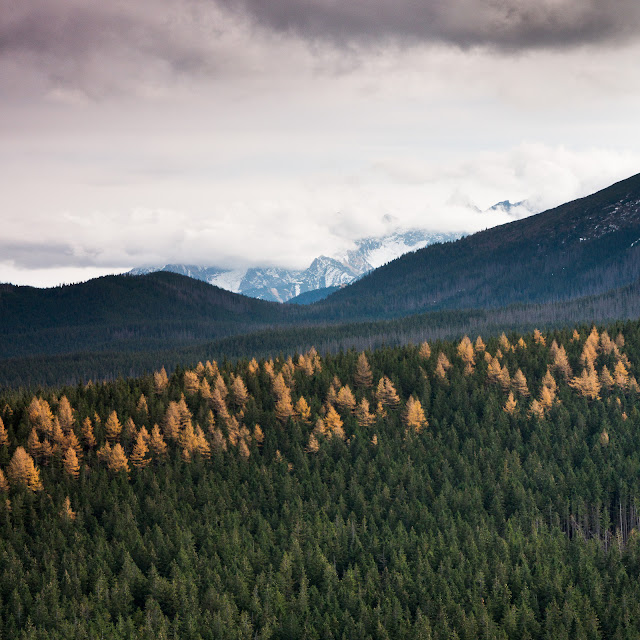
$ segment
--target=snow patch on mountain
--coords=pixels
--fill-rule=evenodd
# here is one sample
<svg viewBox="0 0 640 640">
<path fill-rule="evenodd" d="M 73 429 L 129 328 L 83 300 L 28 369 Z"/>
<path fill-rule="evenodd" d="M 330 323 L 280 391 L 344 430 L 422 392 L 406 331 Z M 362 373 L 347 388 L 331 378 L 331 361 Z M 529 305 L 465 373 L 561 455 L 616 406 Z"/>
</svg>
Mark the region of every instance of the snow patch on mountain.
<svg viewBox="0 0 640 640">
<path fill-rule="evenodd" d="M 436 233 L 415 229 L 377 238 L 366 238 L 356 241 L 354 249 L 331 256 L 322 255 L 316 258 L 307 269 L 295 270 L 272 267 L 253 267 L 246 269 L 225 269 L 213 266 L 169 264 L 162 267 L 142 267 L 129 271 L 133 275 L 142 275 L 162 270 L 177 273 L 201 280 L 230 291 L 265 300 L 284 302 L 306 292 L 345 286 L 372 270 L 408 252 L 417 250 L 433 243 L 450 241 L 459 238 L 462 234 Z"/>
</svg>

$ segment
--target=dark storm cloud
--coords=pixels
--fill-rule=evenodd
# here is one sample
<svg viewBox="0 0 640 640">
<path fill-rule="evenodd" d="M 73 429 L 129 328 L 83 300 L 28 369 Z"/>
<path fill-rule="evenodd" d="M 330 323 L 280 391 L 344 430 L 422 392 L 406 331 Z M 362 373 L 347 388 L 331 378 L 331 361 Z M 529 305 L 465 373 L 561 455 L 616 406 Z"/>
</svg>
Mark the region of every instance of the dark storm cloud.
<svg viewBox="0 0 640 640">
<path fill-rule="evenodd" d="M 640 21 L 640 3 L 636 0 L 615 0 L 609 3 L 598 0 L 306 0 L 221 0 L 227 4 L 246 11 L 260 23 L 279 30 L 289 30 L 310 37 L 327 37 L 333 40 L 376 39 L 389 37 L 402 40 L 449 43 L 460 46 L 484 45 L 509 49 L 522 49 L 544 47 L 561 47 L 621 39 L 637 34 Z"/>
<path fill-rule="evenodd" d="M 249 29 L 243 29 L 237 39 L 225 40 L 223 36 L 250 20 L 256 29 L 293 34 L 304 39 L 323 40 L 336 44 L 371 43 L 390 40 L 399 43 L 442 43 L 465 47 L 480 45 L 507 50 L 538 48 L 561 48 L 585 44 L 626 40 L 640 33 L 640 2 L 634 0 L 408 0 L 152 0 L 100 3 L 89 0 L 23 0 L 4 4 L 0 14 L 0 58 L 13 61 L 32 60 L 41 71 L 63 85 L 93 74 L 110 77 L 115 84 L 118 75 L 139 77 L 152 72 L 145 68 L 144 60 L 179 74 L 220 73 L 231 66 L 234 57 L 242 57 L 243 40 L 247 46 L 252 37 Z"/>
</svg>

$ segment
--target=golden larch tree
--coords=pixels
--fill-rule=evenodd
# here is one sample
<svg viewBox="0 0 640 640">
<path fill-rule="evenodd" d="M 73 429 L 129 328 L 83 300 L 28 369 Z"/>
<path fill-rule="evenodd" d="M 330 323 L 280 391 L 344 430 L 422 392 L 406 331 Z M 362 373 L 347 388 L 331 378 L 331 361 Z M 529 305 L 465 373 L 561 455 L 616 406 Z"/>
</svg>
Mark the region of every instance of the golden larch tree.
<svg viewBox="0 0 640 640">
<path fill-rule="evenodd" d="M 143 469 L 150 463 L 150 459 L 146 457 L 149 450 L 147 439 L 149 435 L 145 427 L 143 426 L 137 435 L 134 447 L 130 457 L 130 460 L 134 467 L 138 469 Z"/>
<path fill-rule="evenodd" d="M 572 335 L 571 342 L 573 342 L 580 341 L 581 339 L 580 333 L 576 330 L 578 329 L 574 329 Z"/>
<path fill-rule="evenodd" d="M 407 430 L 413 429 L 415 433 L 419 433 L 428 423 L 422 406 L 419 400 L 414 398 L 413 396 L 410 396 L 405 409 L 404 420 Z"/>
<path fill-rule="evenodd" d="M 234 405 L 239 408 L 243 408 L 249 399 L 249 395 L 245 384 L 243 380 L 240 376 L 232 376 L 231 394 Z"/>
<path fill-rule="evenodd" d="M 609 435 L 606 429 L 603 429 L 603 430 L 600 435 L 600 438 L 599 438 L 601 446 L 606 447 L 609 443 L 610 440 Z"/>
<path fill-rule="evenodd" d="M 618 361 L 615 366 L 613 375 L 616 385 L 622 389 L 626 389 L 628 385 L 629 379 L 628 372 L 622 361 Z"/>
<path fill-rule="evenodd" d="M 295 415 L 303 422 L 308 424 L 311 419 L 311 409 L 305 398 L 301 396 L 296 403 L 295 408 Z"/>
<path fill-rule="evenodd" d="M 66 496 L 62 509 L 60 512 L 60 516 L 64 519 L 68 521 L 72 521 L 76 519 L 76 514 L 71 507 L 71 504 L 69 496 Z"/>
<path fill-rule="evenodd" d="M 505 333 L 503 332 L 500 337 L 499 339 L 499 343 L 500 347 L 504 352 L 508 353 L 512 348 L 511 344 L 508 339 Z"/>
<path fill-rule="evenodd" d="M 216 360 L 211 361 L 207 360 L 205 363 L 205 375 L 212 379 L 213 379 L 218 375 L 219 371 Z"/>
<path fill-rule="evenodd" d="M 80 466 L 77 455 L 75 451 L 71 446 L 66 451 L 64 455 L 63 461 L 63 465 L 65 473 L 74 479 L 79 477 L 80 470 Z"/>
<path fill-rule="evenodd" d="M 566 381 L 572 376 L 572 371 L 569 362 L 567 354 L 564 346 L 559 346 L 556 350 L 554 357 L 553 367 L 557 371 L 562 374 Z"/>
<path fill-rule="evenodd" d="M 90 449 L 96 446 L 97 443 L 95 437 L 92 423 L 90 418 L 86 417 L 83 421 L 81 430 L 82 438 L 86 447 Z"/>
<path fill-rule="evenodd" d="M 387 376 L 383 376 L 380 380 L 377 387 L 376 396 L 377 400 L 384 406 L 397 407 L 400 403 L 400 399 L 392 382 Z"/>
<path fill-rule="evenodd" d="M 12 484 L 25 486 L 30 490 L 34 492 L 42 490 L 43 486 L 40 477 L 39 471 L 35 466 L 33 458 L 28 454 L 22 446 L 18 446 L 15 451 L 7 469 L 7 474 Z"/>
<path fill-rule="evenodd" d="M 368 427 L 372 425 L 375 421 L 375 415 L 370 412 L 370 407 L 369 402 L 366 398 L 362 398 L 356 409 L 356 419 L 360 427 Z"/>
<path fill-rule="evenodd" d="M 133 420 L 130 416 L 125 422 L 123 429 L 123 436 L 127 442 L 134 440 L 137 436 L 137 429 Z"/>
<path fill-rule="evenodd" d="M 184 387 L 186 395 L 193 395 L 197 394 L 200 390 L 200 380 L 198 375 L 195 371 L 189 370 L 184 371 Z"/>
<path fill-rule="evenodd" d="M 180 413 L 178 405 L 175 401 L 171 401 L 168 406 L 167 410 L 164 417 L 163 427 L 164 435 L 170 440 L 177 440 L 180 432 Z"/>
<path fill-rule="evenodd" d="M 542 383 L 543 387 L 548 387 L 555 396 L 557 389 L 557 384 L 551 373 L 548 368 L 543 378 Z"/>
<path fill-rule="evenodd" d="M 168 377 L 166 371 L 164 367 L 159 371 L 154 373 L 154 386 L 156 394 L 162 394 L 168 386 Z"/>
<path fill-rule="evenodd" d="M 128 476 L 129 470 L 128 461 L 123 448 L 120 443 L 116 443 L 112 448 L 107 463 L 109 470 L 115 473 L 125 472 Z"/>
<path fill-rule="evenodd" d="M 478 335 L 475 342 L 475 351 L 479 353 L 485 351 L 486 347 L 486 345 L 480 335 Z"/>
<path fill-rule="evenodd" d="M 167 445 L 165 441 L 161 432 L 158 424 L 154 424 L 149 441 L 149 445 L 153 454 L 157 458 L 161 458 L 165 456 L 167 452 Z"/>
<path fill-rule="evenodd" d="M 534 342 L 537 344 L 544 346 L 546 345 L 546 339 L 538 329 L 535 329 L 533 335 Z"/>
<path fill-rule="evenodd" d="M 254 375 L 258 373 L 259 369 L 259 364 L 255 358 L 252 358 L 248 365 L 247 370 L 250 375 Z"/>
<path fill-rule="evenodd" d="M 110 441 L 114 441 L 118 439 L 120 435 L 122 430 L 122 426 L 120 422 L 116 411 L 114 409 L 110 414 L 105 424 L 105 432 L 106 438 Z"/>
<path fill-rule="evenodd" d="M 307 445 L 306 450 L 309 453 L 317 453 L 319 450 L 319 444 L 317 439 L 314 434 L 315 433 L 311 433 L 309 437 L 309 440 Z"/>
<path fill-rule="evenodd" d="M 72 428 L 75 423 L 75 419 L 74 412 L 66 396 L 64 394 L 58 403 L 57 416 L 62 430 L 66 433 Z"/>
<path fill-rule="evenodd" d="M 517 401 L 512 392 L 510 392 L 507 400 L 505 405 L 503 409 L 507 414 L 512 415 L 516 412 Z"/>
<path fill-rule="evenodd" d="M 613 353 L 616 346 L 613 340 L 611 339 L 606 331 L 603 331 L 600 337 L 600 346 L 602 353 L 609 355 L 609 354 Z"/>
<path fill-rule="evenodd" d="M 195 435 L 195 452 L 201 457 L 206 460 L 210 458 L 211 454 L 210 446 L 200 425 L 196 424 Z"/>
<path fill-rule="evenodd" d="M 618 333 L 618 334 L 615 341 L 617 347 L 620 349 L 624 348 L 625 344 L 625 339 L 622 333 Z"/>
<path fill-rule="evenodd" d="M 9 488 L 9 484 L 5 476 L 4 472 L 0 469 L 0 491 L 5 493 L 8 492 Z"/>
<path fill-rule="evenodd" d="M 338 391 L 336 402 L 338 406 L 342 409 L 354 413 L 356 406 L 356 401 L 354 396 L 349 386 L 345 385 Z"/>
<path fill-rule="evenodd" d="M 544 407 L 536 400 L 534 399 L 531 404 L 530 411 L 530 415 L 536 417 L 541 420 L 544 419 L 545 415 Z"/>
<path fill-rule="evenodd" d="M 427 341 L 423 341 L 421 344 L 419 351 L 419 355 L 421 358 L 426 360 L 430 358 L 431 354 L 431 350 L 430 346 Z"/>
<path fill-rule="evenodd" d="M 30 432 L 27 442 L 27 449 L 28 453 L 36 459 L 39 459 L 41 454 L 41 443 L 37 432 L 34 426 Z"/>
<path fill-rule="evenodd" d="M 149 412 L 147 400 L 144 394 L 141 394 L 136 407 L 136 410 L 139 415 L 148 415 Z"/>
<path fill-rule="evenodd" d="M 615 381 L 608 368 L 605 364 L 600 373 L 599 379 L 601 384 L 605 389 L 610 390 L 614 387 Z"/>
<path fill-rule="evenodd" d="M 294 410 L 289 389 L 285 385 L 283 392 L 280 394 L 275 406 L 275 414 L 278 420 L 285 423 L 290 417 L 294 415 Z"/>
<path fill-rule="evenodd" d="M 524 350 L 527 349 L 527 345 L 523 338 L 524 337 L 519 337 L 517 344 L 516 343 L 517 348 Z"/>
<path fill-rule="evenodd" d="M 245 459 L 245 460 L 249 458 L 250 456 L 250 450 L 247 444 L 244 440 L 240 440 L 238 447 L 238 451 L 241 457 Z"/>
<path fill-rule="evenodd" d="M 343 428 L 343 422 L 337 412 L 332 405 L 328 405 L 324 422 L 326 431 L 326 433 L 338 438 L 344 440 L 345 436 Z"/>
<path fill-rule="evenodd" d="M 253 437 L 258 446 L 262 446 L 262 445 L 264 441 L 264 434 L 262 429 L 258 423 L 254 424 Z"/>
<path fill-rule="evenodd" d="M 599 394 L 601 386 L 597 373 L 594 368 L 585 368 L 580 377 L 575 377 L 569 381 L 569 385 L 577 391 L 583 396 L 590 399 L 599 399 Z"/>
<path fill-rule="evenodd" d="M 521 370 L 519 368 L 513 377 L 512 382 L 514 390 L 521 396 L 525 397 L 529 395 L 529 392 L 526 378 Z"/>
<path fill-rule="evenodd" d="M 212 393 L 210 385 L 207 378 L 203 378 L 200 384 L 200 393 L 202 398 L 206 400 L 212 400 Z"/>
<path fill-rule="evenodd" d="M 306 376 L 310 377 L 314 374 L 314 369 L 312 359 L 302 354 L 298 358 L 297 364 L 297 368 L 301 370 Z"/>
<path fill-rule="evenodd" d="M 465 374 L 468 375 L 472 373 L 475 365 L 475 351 L 470 339 L 465 335 L 457 347 L 457 354 L 465 364 Z"/>
<path fill-rule="evenodd" d="M 358 357 L 354 379 L 356 386 L 362 389 L 366 389 L 371 387 L 373 382 L 373 375 L 365 353 L 363 350 Z"/>
<path fill-rule="evenodd" d="M 6 447 L 10 444 L 9 443 L 8 433 L 6 429 L 3 421 L 1 417 L 0 418 L 0 447 Z"/>
<path fill-rule="evenodd" d="M 442 379 L 446 379 L 446 374 L 451 365 L 448 359 L 444 353 L 440 352 L 438 355 L 436 367 L 435 372 L 436 376 Z"/>
</svg>

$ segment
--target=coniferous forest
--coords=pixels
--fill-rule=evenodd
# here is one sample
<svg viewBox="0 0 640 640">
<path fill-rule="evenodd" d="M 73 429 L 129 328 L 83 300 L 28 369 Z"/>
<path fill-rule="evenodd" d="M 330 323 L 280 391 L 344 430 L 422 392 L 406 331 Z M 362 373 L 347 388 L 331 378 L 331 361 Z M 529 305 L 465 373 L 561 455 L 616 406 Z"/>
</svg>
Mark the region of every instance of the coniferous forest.
<svg viewBox="0 0 640 640">
<path fill-rule="evenodd" d="M 44 389 L 0 391 L 0 610 L 2 638 L 179 638 L 183 639 L 290 638 L 530 639 L 637 638 L 640 625 L 640 487 L 639 412 L 640 322 L 486 337 L 322 355 L 312 349 L 294 356 L 265 360 L 211 361 L 137 378 Z"/>
</svg>

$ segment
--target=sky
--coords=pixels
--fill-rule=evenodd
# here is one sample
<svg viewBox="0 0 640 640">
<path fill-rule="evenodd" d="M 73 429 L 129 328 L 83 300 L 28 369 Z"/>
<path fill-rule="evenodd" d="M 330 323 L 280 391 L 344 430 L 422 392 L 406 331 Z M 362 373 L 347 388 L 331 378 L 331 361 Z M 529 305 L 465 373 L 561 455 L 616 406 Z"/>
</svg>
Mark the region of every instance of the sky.
<svg viewBox="0 0 640 640">
<path fill-rule="evenodd" d="M 305 268 L 315 256 L 345 251 L 356 239 L 414 227 L 440 231 L 475 231 L 511 220 L 504 212 L 486 212 L 495 202 L 526 200 L 529 210 L 541 211 L 592 192 L 640 172 L 640 3 L 635 0 L 355 0 L 110 0 L 6 0 L 0 10 L 0 281 L 48 287 L 142 266 L 181 263 L 235 267 L 262 265 Z"/>
</svg>

